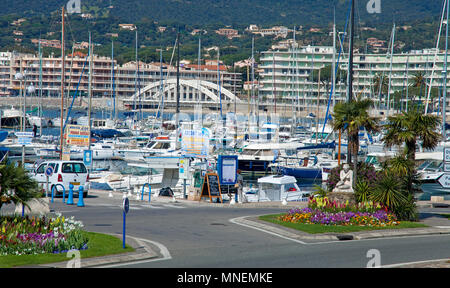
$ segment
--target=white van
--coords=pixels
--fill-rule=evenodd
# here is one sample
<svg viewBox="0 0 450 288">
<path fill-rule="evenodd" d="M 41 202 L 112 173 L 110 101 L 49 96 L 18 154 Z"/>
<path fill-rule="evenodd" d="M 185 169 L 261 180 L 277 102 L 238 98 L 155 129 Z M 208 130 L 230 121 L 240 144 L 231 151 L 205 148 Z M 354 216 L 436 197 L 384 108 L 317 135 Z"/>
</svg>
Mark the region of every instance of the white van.
<svg viewBox="0 0 450 288">
<path fill-rule="evenodd" d="M 53 174 L 49 178 L 49 191 L 46 191 L 47 195 L 51 195 L 51 192 L 54 186 L 56 186 L 56 195 L 63 195 L 63 190 L 60 185 L 64 186 L 66 197 L 69 195 L 69 185 L 74 184 L 73 195 L 78 195 L 79 187 L 83 185 L 83 196 L 86 197 L 89 191 L 89 173 L 83 162 L 73 161 L 50 160 L 39 164 L 39 165 L 32 176 L 43 188 L 45 192 L 46 188 L 47 178 L 45 174 L 46 167 L 49 166 L 53 167 Z"/>
</svg>

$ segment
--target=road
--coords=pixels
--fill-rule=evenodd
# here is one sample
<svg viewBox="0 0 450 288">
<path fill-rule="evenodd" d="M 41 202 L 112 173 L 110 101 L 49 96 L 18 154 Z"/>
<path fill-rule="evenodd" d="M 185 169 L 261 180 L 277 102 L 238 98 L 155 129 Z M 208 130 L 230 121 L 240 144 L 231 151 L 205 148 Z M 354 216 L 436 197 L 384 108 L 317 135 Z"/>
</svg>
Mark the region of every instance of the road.
<svg viewBox="0 0 450 288">
<path fill-rule="evenodd" d="M 304 267 L 313 268 L 350 268 L 367 267 L 369 261 L 375 258 L 367 253 L 376 249 L 380 254 L 380 265 L 388 265 L 438 259 L 450 258 L 450 235 L 411 237 L 366 240 L 313 242 L 305 243 L 284 238 L 230 222 L 231 219 L 244 216 L 282 213 L 284 209 L 270 208 L 228 208 L 193 206 L 182 203 L 139 202 L 131 200 L 130 211 L 127 216 L 127 235 L 156 242 L 167 249 L 170 254 L 169 259 L 162 259 L 116 266 L 114 267 L 147 268 L 298 268 Z M 86 230 L 104 233 L 122 234 L 122 223 L 121 197 L 116 195 L 113 199 L 107 197 L 107 194 L 98 194 L 85 199 L 85 207 L 68 206 L 61 203 L 61 199 L 56 199 L 51 208 L 68 216 L 73 216 L 84 223 Z"/>
</svg>

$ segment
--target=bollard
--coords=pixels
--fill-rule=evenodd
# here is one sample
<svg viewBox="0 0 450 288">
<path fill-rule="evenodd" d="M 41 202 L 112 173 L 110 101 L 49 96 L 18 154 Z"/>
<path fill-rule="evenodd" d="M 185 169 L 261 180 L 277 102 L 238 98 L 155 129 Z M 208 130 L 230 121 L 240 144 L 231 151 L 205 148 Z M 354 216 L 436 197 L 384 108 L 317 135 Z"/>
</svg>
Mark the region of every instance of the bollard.
<svg viewBox="0 0 450 288">
<path fill-rule="evenodd" d="M 82 207 L 86 206 L 84 204 L 83 192 L 84 190 L 83 186 L 80 186 L 79 189 L 79 196 L 78 200 L 77 207 Z"/>
<path fill-rule="evenodd" d="M 151 202 L 151 185 L 149 183 L 145 183 L 142 188 L 141 195 L 141 201 L 143 201 L 144 197 L 144 190 L 147 185 L 149 189 L 149 198 L 148 202 Z"/>
<path fill-rule="evenodd" d="M 73 184 L 69 184 L 69 192 L 68 199 L 66 204 L 69 205 L 74 205 L 73 196 L 73 190 L 74 186 Z"/>
<path fill-rule="evenodd" d="M 53 186 L 51 190 L 51 203 L 54 203 L 54 190 L 56 187 L 57 186 Z"/>
<path fill-rule="evenodd" d="M 66 194 L 65 196 L 66 192 L 65 194 L 65 189 L 63 186 L 63 203 L 65 203 L 65 202 Z"/>
</svg>

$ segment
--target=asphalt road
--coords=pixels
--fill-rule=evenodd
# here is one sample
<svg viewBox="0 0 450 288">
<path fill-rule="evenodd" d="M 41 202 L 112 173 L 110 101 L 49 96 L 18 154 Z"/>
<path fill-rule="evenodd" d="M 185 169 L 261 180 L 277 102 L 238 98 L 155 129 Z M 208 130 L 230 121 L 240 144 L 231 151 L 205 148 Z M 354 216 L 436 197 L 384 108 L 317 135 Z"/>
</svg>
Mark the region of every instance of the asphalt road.
<svg viewBox="0 0 450 288">
<path fill-rule="evenodd" d="M 374 256 L 367 253 L 375 249 L 379 252 L 381 265 L 387 265 L 450 258 L 450 235 L 438 236 L 407 237 L 369 240 L 315 242 L 307 244 L 296 242 L 250 228 L 231 223 L 230 219 L 245 216 L 282 213 L 282 209 L 269 209 L 201 207 L 194 207 L 180 203 L 153 203 L 131 201 L 130 210 L 127 216 L 127 235 L 157 242 L 167 248 L 171 258 L 114 266 L 133 268 L 304 268 L 365 268 Z M 61 199 L 56 199 L 51 208 L 68 216 L 73 216 L 84 223 L 87 231 L 122 234 L 123 218 L 121 207 L 121 198 L 116 195 L 114 199 L 107 198 L 107 194 L 98 194 L 85 199 L 85 207 L 68 206 L 61 203 Z"/>
</svg>

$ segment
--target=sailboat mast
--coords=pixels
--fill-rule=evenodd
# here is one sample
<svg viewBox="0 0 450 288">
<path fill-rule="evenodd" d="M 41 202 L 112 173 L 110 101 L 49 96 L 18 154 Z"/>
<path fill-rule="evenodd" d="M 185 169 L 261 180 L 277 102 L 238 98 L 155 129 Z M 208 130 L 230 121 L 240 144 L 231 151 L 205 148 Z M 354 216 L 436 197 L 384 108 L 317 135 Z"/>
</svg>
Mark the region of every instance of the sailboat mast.
<svg viewBox="0 0 450 288">
<path fill-rule="evenodd" d="M 348 103 L 352 102 L 353 94 L 353 60 L 354 38 L 354 14 L 355 6 L 354 4 L 355 0 L 351 0 L 351 14 L 350 35 L 349 56 L 348 78 L 348 90 L 347 101 Z M 352 163 L 352 155 L 350 147 L 348 147 L 347 152 L 348 155 L 347 158 L 349 164 Z M 348 143 L 351 143 L 351 136 L 349 132 L 348 135 Z M 355 159 L 355 163 L 357 163 L 357 159 Z"/>
<path fill-rule="evenodd" d="M 65 26 L 65 16 L 64 5 L 62 8 L 62 33 L 61 38 L 62 36 L 61 43 L 61 64 L 62 62 L 61 69 L 61 107 L 60 116 L 61 120 L 60 125 L 60 159 L 62 160 L 63 156 L 64 138 L 64 130 L 63 132 L 64 127 L 63 123 L 64 113 L 64 92 L 65 70 L 65 40 L 65 35 L 64 33 L 65 29 L 64 24 Z"/>
<path fill-rule="evenodd" d="M 336 94 L 335 90 L 336 80 L 336 38 L 336 24 L 335 9 L 334 11 L 334 15 L 333 34 L 333 49 L 332 68 L 332 92 L 333 104 L 333 108 L 336 104 Z"/>
<path fill-rule="evenodd" d="M 390 112 L 390 95 L 391 91 L 392 75 L 393 58 L 394 46 L 395 36 L 395 32 L 396 26 L 394 22 L 392 33 L 391 41 L 390 61 L 390 69 L 389 78 L 388 95 L 387 112 L 387 116 L 389 116 Z"/>
<path fill-rule="evenodd" d="M 41 44 L 41 40 L 39 39 L 39 81 L 39 90 L 38 94 L 39 98 L 39 118 L 41 122 L 40 124 L 41 124 L 39 128 L 39 135 L 42 136 L 42 113 L 43 115 L 42 108 L 42 57 Z"/>
<path fill-rule="evenodd" d="M 443 118 L 442 125 L 443 123 L 442 130 L 442 134 L 444 138 L 444 143 L 447 139 L 446 130 L 446 110 L 447 102 L 446 104 L 447 98 L 446 100 L 447 94 L 447 79 L 448 73 L 447 69 L 448 65 L 448 42 L 449 26 L 450 6 L 450 1 L 448 0 L 447 1 L 447 14 L 446 21 L 447 19 L 446 32 L 445 49 L 444 70 L 443 75 L 444 73 L 443 88 L 443 99 L 442 114 Z"/>
<path fill-rule="evenodd" d="M 91 140 L 92 142 L 91 135 L 91 118 L 92 98 L 92 78 L 93 56 L 93 52 L 91 36 L 91 32 L 89 32 L 89 74 L 88 93 L 88 98 L 89 96 L 88 105 L 88 115 L 89 135 L 88 140 L 89 138 L 88 146 L 89 151 L 91 148 Z"/>
</svg>

